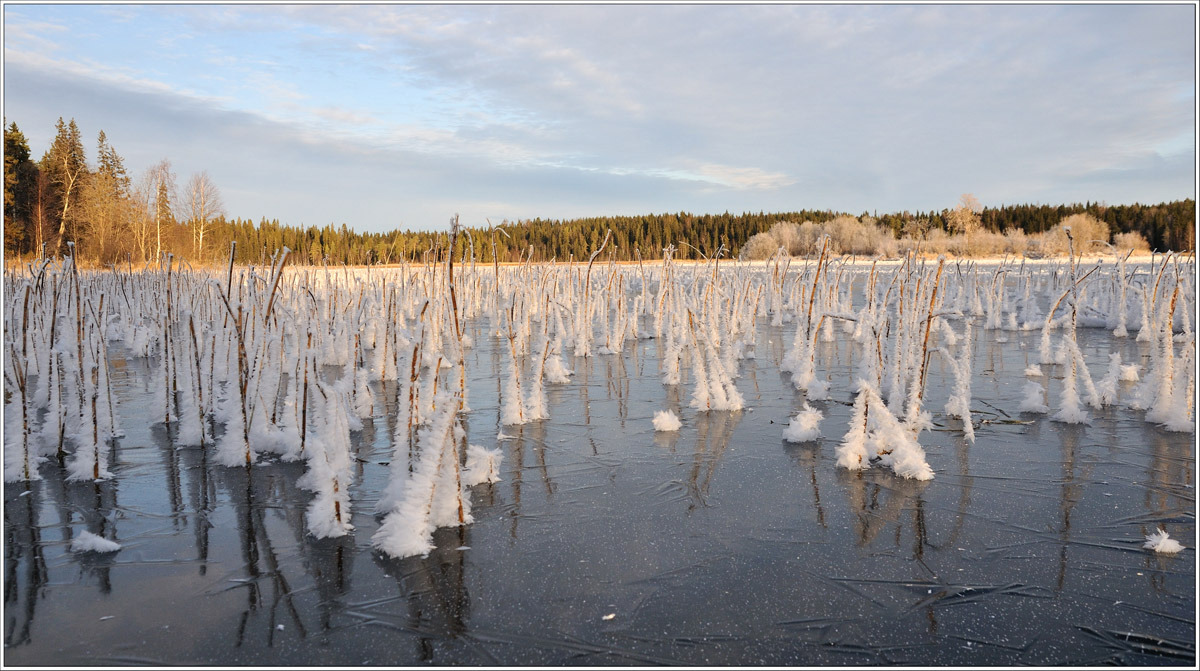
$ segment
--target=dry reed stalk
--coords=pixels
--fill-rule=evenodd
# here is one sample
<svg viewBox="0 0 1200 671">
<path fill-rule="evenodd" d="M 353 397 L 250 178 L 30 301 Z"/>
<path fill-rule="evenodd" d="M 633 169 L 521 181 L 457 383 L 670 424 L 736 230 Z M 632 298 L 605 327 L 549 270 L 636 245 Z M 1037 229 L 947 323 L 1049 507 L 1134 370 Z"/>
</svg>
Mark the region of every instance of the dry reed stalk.
<svg viewBox="0 0 1200 671">
<path fill-rule="evenodd" d="M 419 375 L 418 360 L 421 344 L 419 341 L 413 348 L 408 399 L 409 407 L 407 415 L 407 430 L 409 457 L 408 467 L 411 475 L 413 468 L 413 457 L 414 419 L 417 408 L 418 394 L 416 386 Z"/>
<path fill-rule="evenodd" d="M 239 284 L 238 308 L 235 316 L 227 293 L 219 294 L 226 309 L 227 317 L 234 319 L 234 336 L 237 342 L 237 353 L 238 387 L 240 401 L 239 408 L 241 414 L 243 439 L 245 450 L 245 464 L 248 469 L 252 464 L 252 455 L 249 443 L 249 423 L 247 415 L 247 397 L 249 381 L 249 371 L 245 347 L 245 335 L 244 312 L 241 293 L 242 284 Z M 230 278 L 232 274 L 232 252 L 231 250 Z"/>
<path fill-rule="evenodd" d="M 459 321 L 457 297 L 453 269 L 453 249 L 458 237 L 459 227 L 459 218 L 457 213 L 451 222 L 450 252 L 447 256 L 447 276 L 453 321 L 454 333 L 458 349 L 459 382 L 458 411 L 461 412 L 464 406 L 466 397 L 465 380 L 465 349 L 463 343 L 462 329 Z M 460 518 L 462 517 L 461 502 L 460 503 Z"/>
<path fill-rule="evenodd" d="M 590 298 L 590 277 L 592 266 L 596 258 L 600 255 L 607 245 L 611 234 L 611 229 L 608 229 L 600 247 L 590 255 L 584 282 L 584 307 L 583 309 L 584 315 L 590 317 L 588 309 Z"/>
<path fill-rule="evenodd" d="M 515 317 L 515 301 L 516 297 L 514 295 L 514 302 L 509 311 L 509 317 L 507 326 L 510 348 L 513 364 L 513 373 L 516 383 L 516 390 L 518 415 L 522 425 L 525 421 L 524 412 L 524 405 L 520 382 L 520 371 L 518 358 L 515 343 L 515 334 L 513 330 L 513 321 Z"/>
<path fill-rule="evenodd" d="M 204 419 L 205 415 L 203 407 L 203 386 L 201 374 L 201 357 L 195 330 L 194 325 L 195 317 L 193 315 L 189 317 L 188 323 L 190 338 L 194 355 L 195 371 L 195 381 L 197 396 L 197 410 L 201 427 L 200 438 L 200 446 L 202 450 L 205 446 L 204 439 L 205 432 L 204 427 Z"/>
<path fill-rule="evenodd" d="M 919 403 L 923 395 L 924 384 L 928 358 L 928 341 L 931 328 L 939 285 L 944 265 L 944 257 L 939 257 L 939 262 L 932 288 L 926 321 L 922 349 L 921 364 L 918 382 L 918 393 L 917 402 Z"/>
<path fill-rule="evenodd" d="M 1174 382 L 1173 378 L 1174 368 L 1173 325 L 1174 314 L 1179 294 L 1179 286 L 1177 283 L 1173 290 L 1166 315 L 1166 319 L 1162 329 L 1163 333 L 1163 362 L 1164 370 L 1163 374 L 1166 378 L 1165 388 L 1174 389 Z"/>
<path fill-rule="evenodd" d="M 91 414 L 93 429 L 93 437 L 92 446 L 94 451 L 93 456 L 93 480 L 100 480 L 100 445 L 98 428 L 97 407 L 98 388 L 99 366 L 94 363 L 91 369 L 92 383 L 93 387 L 91 397 Z"/>
<path fill-rule="evenodd" d="M 304 370 L 302 385 L 302 401 L 300 431 L 300 454 L 304 455 L 306 444 L 309 377 L 309 354 L 311 349 L 312 337 L 311 329 L 307 333 L 306 343 L 303 360 Z"/>
<path fill-rule="evenodd" d="M 806 338 L 811 339 L 812 333 L 812 313 L 816 295 L 817 287 L 829 243 L 829 237 L 824 235 L 823 239 L 821 252 L 815 270 L 813 284 L 809 294 L 809 303 L 806 316 Z"/>
<path fill-rule="evenodd" d="M 81 419 L 85 411 L 83 368 L 84 357 L 83 352 L 83 333 L 81 291 L 79 281 L 75 246 L 74 242 L 67 242 L 68 246 L 71 251 L 71 279 L 74 289 L 74 299 L 76 326 L 76 345 L 77 349 L 76 372 L 78 403 L 78 411 Z"/>
<path fill-rule="evenodd" d="M 28 359 L 27 354 L 28 308 L 31 292 L 30 284 L 26 282 L 23 287 L 24 291 L 22 321 L 22 356 L 18 359 L 13 346 L 10 342 L 10 358 L 13 363 L 14 372 L 21 401 L 22 427 L 23 479 L 28 482 L 31 476 L 31 466 L 29 456 L 29 445 L 30 427 L 28 413 L 27 387 L 28 383 Z"/>
</svg>

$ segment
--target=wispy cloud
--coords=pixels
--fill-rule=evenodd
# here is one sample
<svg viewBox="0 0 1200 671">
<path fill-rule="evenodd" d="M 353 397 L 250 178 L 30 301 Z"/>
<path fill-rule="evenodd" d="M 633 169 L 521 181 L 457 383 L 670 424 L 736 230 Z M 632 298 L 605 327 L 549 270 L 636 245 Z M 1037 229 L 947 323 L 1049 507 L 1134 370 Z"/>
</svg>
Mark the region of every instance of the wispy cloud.
<svg viewBox="0 0 1200 671">
<path fill-rule="evenodd" d="M 325 179 L 369 179 L 353 168 L 355 160 L 412 187 L 393 200 L 365 192 L 354 208 L 391 213 L 401 206 L 421 220 L 449 201 L 487 203 L 461 210 L 510 217 L 596 212 L 816 207 L 853 210 L 926 209 L 952 204 L 961 192 L 974 192 L 987 204 L 1024 198 L 1046 201 L 1109 200 L 1118 192 L 1141 198 L 1191 196 L 1195 154 L 1194 9 L 1186 6 L 769 6 L 597 5 L 7 6 L 5 61 L 31 77 L 5 77 L 6 114 L 43 141 L 59 113 L 130 138 L 145 130 L 128 123 L 130 95 L 153 101 L 154 124 L 188 137 L 197 123 L 256 159 L 268 175 L 287 138 L 304 138 L 305 156 L 323 155 L 309 170 Z M 37 97 L 39 77 L 49 85 L 89 82 L 110 94 L 72 108 Z M 286 186 L 263 177 L 262 198 Z M 364 215 L 359 227 L 377 227 L 387 218 Z M 180 143 L 165 142 L 158 154 L 184 152 Z M 280 175 L 302 168 L 302 156 Z"/>
</svg>

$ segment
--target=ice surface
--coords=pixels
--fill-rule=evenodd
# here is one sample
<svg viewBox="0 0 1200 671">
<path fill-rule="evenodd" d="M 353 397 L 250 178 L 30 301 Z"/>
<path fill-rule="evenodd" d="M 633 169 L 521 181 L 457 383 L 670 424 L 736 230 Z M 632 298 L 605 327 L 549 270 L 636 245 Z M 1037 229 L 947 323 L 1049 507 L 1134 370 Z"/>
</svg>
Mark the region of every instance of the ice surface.
<svg viewBox="0 0 1200 671">
<path fill-rule="evenodd" d="M 695 383 L 690 352 L 683 355 L 679 385 L 663 384 L 668 334 L 630 343 L 613 355 L 561 355 L 575 374 L 546 386 L 547 421 L 502 424 L 509 342 L 489 331 L 486 312 L 467 321 L 470 410 L 449 420 L 453 445 L 438 454 L 393 442 L 406 433 L 408 350 L 401 349 L 397 380 L 367 376 L 375 408 L 348 437 L 352 527 L 342 536 L 317 538 L 304 513 L 319 495 L 296 485 L 310 464 L 282 460 L 281 445 L 259 451 L 249 467 L 240 449 L 222 466 L 219 445 L 236 404 L 222 406 L 206 449 L 183 447 L 150 411 L 157 362 L 114 344 L 114 388 L 128 435 L 107 446 L 111 479 L 72 481 L 38 433 L 42 479 L 5 486 L 6 663 L 16 666 L 144 664 L 198 666 L 652 666 L 1195 666 L 1195 553 L 1141 550 L 1142 538 L 1161 527 L 1185 543 L 1195 536 L 1195 437 L 1164 430 L 1127 405 L 1136 385 L 1118 381 L 1119 403 L 1090 411 L 1091 424 L 1068 424 L 1020 411 L 1027 395 L 1058 410 L 1066 366 L 1039 363 L 1039 331 L 975 330 L 971 340 L 970 411 L 976 423 L 974 445 L 944 409 L 954 390 L 954 372 L 939 356 L 930 357 L 923 403 L 929 423 L 918 441 L 933 480 L 912 479 L 883 425 L 857 438 L 864 470 L 839 467 L 860 394 L 852 381 L 881 370 L 866 363 L 861 343 L 835 326 L 833 341 L 816 338 L 814 379 L 828 380 L 828 400 L 817 404 L 779 370 L 804 312 L 773 327 L 764 305 L 750 332 L 727 333 L 735 291 L 712 292 L 711 306 L 722 300 L 721 339 L 752 342 L 757 355 L 727 368 L 728 343 L 704 370 L 726 370 L 743 397 L 745 410 L 696 412 L 677 431 L 661 432 L 645 419 L 657 410 L 687 408 Z M 1090 326 L 1079 330 L 1079 350 L 1098 381 L 1107 374 L 1111 355 L 1148 372 L 1151 346 Z M 805 401 L 821 413 L 822 441 L 780 441 Z M 126 544 L 120 553 L 72 551 L 83 527 Z M 457 457 L 473 523 L 459 526 L 454 498 L 429 496 L 454 492 Z M 422 422 L 436 416 L 431 377 L 420 379 Z M 798 261 L 777 304 L 796 314 Z M 860 298 L 868 276 L 847 266 L 840 285 Z M 373 511 L 394 470 L 404 476 L 382 516 Z M 1053 285 L 1048 271 L 1031 291 L 1044 315 Z M 683 268 L 680 286 L 696 286 L 700 307 L 707 274 Z M 524 355 L 520 390 L 527 399 L 536 357 Z M 1025 394 L 1025 368 L 1041 364 L 1035 394 Z M 443 369 L 439 393 L 458 388 L 451 369 Z M 484 483 L 480 444 L 495 454 Z M 730 268 L 731 277 L 758 277 L 756 267 Z M 282 392 L 277 414 L 300 411 Z M 947 346 L 940 326 L 931 333 L 931 348 Z M 653 332 L 654 313 L 642 316 L 637 329 Z M 969 313 L 972 300 L 969 283 L 960 304 Z M 961 334 L 963 316 L 943 318 Z M 323 280 L 318 273 L 310 284 L 319 300 Z M 417 323 L 412 313 L 395 315 L 396 323 Z M 415 515 L 387 516 L 406 503 Z M 905 432 L 903 405 L 892 417 Z M 217 384 L 216 398 L 235 396 Z"/>
</svg>

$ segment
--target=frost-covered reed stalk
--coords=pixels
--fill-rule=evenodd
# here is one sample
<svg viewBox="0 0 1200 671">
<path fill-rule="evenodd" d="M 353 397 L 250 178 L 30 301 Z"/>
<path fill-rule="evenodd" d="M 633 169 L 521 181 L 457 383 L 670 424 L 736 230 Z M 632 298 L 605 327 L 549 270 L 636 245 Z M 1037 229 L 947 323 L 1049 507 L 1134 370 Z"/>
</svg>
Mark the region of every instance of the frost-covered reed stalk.
<svg viewBox="0 0 1200 671">
<path fill-rule="evenodd" d="M 1154 347 L 1158 347 L 1161 354 L 1157 361 L 1157 369 L 1153 375 L 1157 383 L 1153 402 L 1146 414 L 1146 421 L 1165 425 L 1172 422 L 1175 406 L 1175 363 L 1172 325 L 1174 320 L 1174 314 L 1179 294 L 1179 287 L 1177 283 L 1170 297 L 1169 306 L 1161 322 L 1160 333 L 1155 339 Z"/>
<path fill-rule="evenodd" d="M 1109 367 L 1105 375 L 1096 385 L 1097 396 L 1101 405 L 1110 406 L 1117 403 L 1119 382 L 1123 377 L 1124 373 L 1120 352 L 1112 352 L 1109 356 Z"/>
<path fill-rule="evenodd" d="M 1069 292 L 1071 296 L 1069 330 L 1063 337 L 1063 345 L 1069 360 L 1064 376 L 1064 385 L 1060 397 L 1059 411 L 1050 417 L 1054 420 L 1073 424 L 1088 423 L 1088 414 L 1081 408 L 1077 385 L 1077 374 L 1082 360 L 1076 341 L 1078 306 L 1078 288 L 1080 280 L 1076 280 L 1075 262 L 1073 251 L 1073 237 L 1070 229 L 1066 228 L 1069 252 Z"/>
<path fill-rule="evenodd" d="M 402 383 L 398 391 L 397 407 L 399 412 L 393 437 L 392 453 L 389 468 L 389 480 L 375 507 L 376 514 L 386 514 L 398 503 L 414 469 L 416 450 L 417 409 L 419 404 L 418 389 L 420 352 L 424 339 L 424 329 L 422 329 L 421 336 L 414 345 L 410 361 L 410 374 Z M 428 308 L 428 300 L 424 306 Z"/>
<path fill-rule="evenodd" d="M 8 365 L 6 376 L 12 371 L 6 382 L 10 389 L 16 386 L 17 393 L 12 394 L 5 412 L 4 471 L 4 482 L 31 481 L 41 479 L 37 467 L 41 459 L 31 444 L 32 431 L 28 382 L 30 360 L 28 354 L 29 330 L 29 304 L 32 291 L 31 285 L 26 280 L 22 287 L 21 348 L 19 357 L 13 341 L 9 340 Z M 10 412 L 11 405 L 19 405 L 19 409 Z M 10 317 L 10 325 L 14 320 Z"/>
<path fill-rule="evenodd" d="M 1071 281 L 1067 289 L 1062 292 L 1047 313 L 1043 326 L 1039 346 L 1039 362 L 1043 364 L 1053 364 L 1058 362 L 1052 353 L 1051 346 L 1050 332 L 1054 325 L 1054 315 L 1063 300 L 1074 293 L 1079 285 L 1086 280 L 1094 272 L 1100 267 L 1096 266 L 1076 280 Z M 1073 322 L 1075 317 L 1071 316 Z"/>
<path fill-rule="evenodd" d="M 906 424 L 913 435 L 914 439 L 928 422 L 927 415 L 922 409 L 925 379 L 929 356 L 929 338 L 931 331 L 944 264 L 944 257 L 939 257 L 938 265 L 933 282 L 925 318 L 924 331 L 919 362 L 919 372 L 915 386 L 911 388 L 906 418 Z"/>
<path fill-rule="evenodd" d="M 927 481 L 935 476 L 925 460 L 925 453 L 910 432 L 888 409 L 879 396 L 877 391 L 868 381 L 858 380 L 858 391 L 852 412 L 849 429 L 836 449 L 837 466 L 851 470 L 865 470 L 875 463 L 891 468 L 900 477 Z"/>
<path fill-rule="evenodd" d="M 308 443 L 307 458 L 308 470 L 297 484 L 316 493 L 306 512 L 307 529 L 315 538 L 340 537 L 352 531 L 349 486 L 353 479 L 353 459 L 350 452 L 350 435 L 346 404 L 335 388 L 317 380 L 315 400 L 319 394 L 320 416 L 316 424 L 313 439 Z"/>
<path fill-rule="evenodd" d="M 1117 268 L 1118 274 L 1117 281 L 1119 294 L 1116 300 L 1115 311 L 1116 325 L 1113 331 L 1113 337 L 1124 338 L 1128 335 L 1126 322 L 1127 318 L 1127 301 L 1128 277 L 1126 271 L 1126 263 L 1134 250 L 1130 250 L 1125 256 L 1117 255 Z"/>
<path fill-rule="evenodd" d="M 507 425 L 518 425 L 526 423 L 527 419 L 520 381 L 520 361 L 517 353 L 516 342 L 516 337 L 513 326 L 515 318 L 515 302 L 508 312 L 507 339 L 509 343 L 510 363 L 510 374 L 507 379 L 502 401 L 501 423 Z"/>
<path fill-rule="evenodd" d="M 451 398 L 443 398 L 438 404 L 439 409 L 433 416 L 428 426 L 418 431 L 419 457 L 399 498 L 371 540 L 374 547 L 395 558 L 426 554 L 433 549 L 432 534 L 436 528 L 444 526 L 459 526 L 470 522 L 469 499 L 465 496 L 458 473 L 455 444 L 457 427 L 455 421 L 457 402 Z"/>
<path fill-rule="evenodd" d="M 815 372 L 815 357 L 816 335 L 824 320 L 823 310 L 818 313 L 814 324 L 814 314 L 821 276 L 826 264 L 825 260 L 828 252 L 829 236 L 823 236 L 821 251 L 814 272 L 813 282 L 808 293 L 808 304 L 803 328 L 798 326 L 792 348 L 781 363 L 781 370 L 792 373 L 792 381 L 796 389 L 806 391 L 809 397 L 815 400 L 827 398 L 828 385 L 825 381 L 817 379 Z"/>
<path fill-rule="evenodd" d="M 595 260 L 605 249 L 611 236 L 611 230 L 607 230 L 601 245 L 590 255 L 584 280 L 584 292 L 583 303 L 580 308 L 576 322 L 576 334 L 574 352 L 576 356 L 590 356 L 592 329 L 591 282 L 590 278 L 593 265 Z"/>
<path fill-rule="evenodd" d="M 202 356 L 195 326 L 195 316 L 189 313 L 187 318 L 192 357 L 189 361 L 189 366 L 194 365 L 190 373 L 194 387 L 188 391 L 193 394 L 195 401 L 195 422 L 198 429 L 194 435 L 196 444 L 203 449 L 206 445 L 207 433 L 205 418 L 203 382 L 202 377 Z"/>
<path fill-rule="evenodd" d="M 928 344 L 927 334 L 932 331 L 932 318 L 935 313 L 943 263 L 939 262 L 939 268 L 927 287 L 924 273 L 914 274 L 915 266 L 911 257 L 896 274 L 880 305 L 884 311 L 893 286 L 899 288 L 895 317 L 888 317 L 887 327 L 879 328 L 869 309 L 862 314 L 870 323 L 864 326 L 864 332 L 873 334 L 874 338 L 863 338 L 859 343 L 865 359 L 875 361 L 863 365 L 867 376 L 857 381 L 855 399 L 849 428 L 836 452 L 838 467 L 861 471 L 875 464 L 888 467 L 901 477 L 925 480 L 932 479 L 933 473 L 917 440 L 920 431 L 930 423 L 929 414 L 921 409 Z M 882 377 L 879 367 L 883 351 L 882 340 L 890 334 L 896 345 L 891 358 L 893 389 L 901 390 L 903 383 L 898 370 L 916 368 L 907 378 L 907 393 L 899 395 L 894 409 L 885 404 L 876 385 Z M 903 422 L 897 417 L 905 399 L 908 405 Z M 928 303 L 922 303 L 927 290 Z M 908 288 L 915 275 L 915 286 Z M 868 302 L 874 302 L 873 291 Z"/>
<path fill-rule="evenodd" d="M 550 353 L 551 342 L 547 339 L 544 345 L 539 365 L 538 364 L 525 406 L 527 415 L 529 420 L 540 420 L 548 418 L 547 398 L 543 381 L 545 376 L 546 362 Z"/>
<path fill-rule="evenodd" d="M 228 415 L 232 425 L 227 424 L 225 434 L 220 442 L 215 456 L 217 463 L 227 466 L 243 465 L 249 468 L 253 463 L 255 456 L 250 443 L 249 402 L 248 395 L 251 372 L 246 348 L 247 332 L 247 321 L 240 290 L 236 313 L 231 303 L 231 297 L 234 251 L 236 243 L 232 242 L 229 269 L 229 278 L 225 289 L 219 295 L 226 312 L 226 319 L 233 327 L 232 337 L 236 342 L 236 357 L 237 367 L 235 407 L 233 412 Z"/>
<path fill-rule="evenodd" d="M 459 405 L 457 409 L 460 413 L 466 409 L 467 396 L 466 379 L 465 348 L 463 331 L 459 316 L 459 307 L 455 283 L 453 251 L 459 234 L 459 217 L 457 213 L 451 220 L 451 232 L 447 257 L 447 285 L 450 301 L 450 309 L 452 316 L 453 335 L 455 339 L 459 388 L 456 398 Z"/>
<path fill-rule="evenodd" d="M 956 417 L 962 420 L 964 435 L 969 442 L 974 443 L 975 439 L 974 429 L 970 412 L 972 347 L 972 321 L 968 318 L 965 323 L 965 328 L 962 340 L 962 348 L 957 358 L 953 356 L 943 347 L 939 350 L 952 368 L 954 375 L 953 390 L 944 407 L 944 411 L 947 416 Z"/>
<path fill-rule="evenodd" d="M 1143 298 L 1141 327 L 1136 338 L 1136 342 L 1149 342 L 1153 340 L 1158 331 L 1156 312 L 1158 301 L 1159 289 L 1162 278 L 1170 262 L 1170 256 L 1169 252 L 1164 258 L 1162 266 L 1157 272 L 1152 291 L 1148 295 L 1143 287 L 1142 294 Z"/>
</svg>

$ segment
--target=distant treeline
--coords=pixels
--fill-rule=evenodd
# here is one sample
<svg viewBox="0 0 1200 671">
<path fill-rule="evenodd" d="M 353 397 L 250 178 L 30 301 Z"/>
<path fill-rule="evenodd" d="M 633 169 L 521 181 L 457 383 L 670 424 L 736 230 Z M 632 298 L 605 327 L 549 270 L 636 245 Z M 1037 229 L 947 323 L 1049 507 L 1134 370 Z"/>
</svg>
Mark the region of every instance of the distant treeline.
<svg viewBox="0 0 1200 671">
<path fill-rule="evenodd" d="M 608 230 L 612 231 L 608 249 L 616 260 L 657 259 L 668 245 L 676 247 L 676 259 L 697 259 L 710 256 L 723 244 L 725 257 L 736 256 L 751 237 L 781 222 L 828 222 L 847 214 L 831 211 L 804 210 L 778 213 L 706 214 L 672 213 L 559 220 L 536 219 L 502 223 L 493 228 L 467 228 L 458 245 L 457 255 L 472 247 L 480 263 L 491 263 L 494 254 L 500 262 L 567 260 L 584 260 L 601 245 Z M 216 236 L 228 251 L 228 239 L 238 240 L 238 261 L 261 262 L 283 245 L 298 253 L 300 262 L 362 264 L 421 260 L 424 253 L 448 244 L 446 232 L 394 231 L 383 233 L 357 233 L 344 226 L 296 228 L 263 219 L 256 226 L 246 219 L 220 224 Z M 1108 224 L 1111 235 L 1136 231 L 1146 238 L 1153 250 L 1190 250 L 1194 248 L 1195 200 L 1190 199 L 1161 204 L 1107 206 L 1093 203 L 1056 206 L 1024 205 L 984 208 L 980 215 L 982 228 L 998 234 L 1014 228 L 1029 233 L 1046 232 L 1073 214 L 1088 214 Z M 913 222 L 928 222 L 928 227 L 947 231 L 947 209 L 940 212 L 897 213 L 874 217 L 866 212 L 858 216 L 859 221 L 872 221 L 891 230 L 898 239 Z"/>
<path fill-rule="evenodd" d="M 95 164 L 87 160 L 80 132 L 73 119 L 68 124 L 58 119 L 54 141 L 39 161 L 33 161 L 26 139 L 15 123 L 5 125 L 4 257 L 9 258 L 64 254 L 71 240 L 82 261 L 98 264 L 118 262 L 143 263 L 167 252 L 194 262 L 219 263 L 226 260 L 231 241 L 236 242 L 238 263 L 261 263 L 282 246 L 294 250 L 294 262 L 356 265 L 421 260 L 428 251 L 441 250 L 448 241 L 446 232 L 398 230 L 384 233 L 358 233 L 344 225 L 298 227 L 267 220 L 227 219 L 219 190 L 206 173 L 197 173 L 180 186 L 168 160 L 161 161 L 135 180 L 126 172 L 122 158 L 99 132 Z M 695 214 L 687 212 L 558 220 L 535 219 L 501 223 L 494 228 L 468 228 L 458 242 L 457 255 L 473 246 L 478 262 L 503 261 L 585 260 L 612 230 L 606 255 L 619 260 L 656 259 L 671 245 L 678 259 L 705 258 L 723 248 L 723 256 L 737 256 L 749 239 L 781 223 L 819 224 L 849 217 L 898 238 L 934 239 L 939 232 L 1044 233 L 1072 215 L 1087 214 L 1107 224 L 1110 239 L 1121 233 L 1139 233 L 1152 249 L 1181 251 L 1195 249 L 1195 200 L 1188 199 L 1154 205 L 1018 205 L 973 209 L 968 227 L 954 217 L 963 207 L 938 211 L 855 215 L 825 210 L 803 210 L 777 213 Z"/>
</svg>

